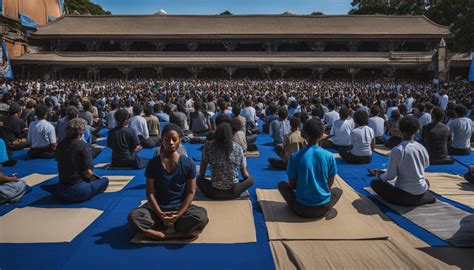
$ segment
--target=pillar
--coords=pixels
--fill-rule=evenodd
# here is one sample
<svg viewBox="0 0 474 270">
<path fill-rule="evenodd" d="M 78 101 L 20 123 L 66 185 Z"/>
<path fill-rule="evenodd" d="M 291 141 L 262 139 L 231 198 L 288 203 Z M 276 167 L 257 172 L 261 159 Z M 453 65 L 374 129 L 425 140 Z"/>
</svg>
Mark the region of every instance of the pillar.
<svg viewBox="0 0 474 270">
<path fill-rule="evenodd" d="M 437 73 L 439 81 L 445 81 L 447 78 L 447 73 L 448 69 L 447 64 L 447 47 L 443 37 L 440 42 L 438 47 L 437 60 L 438 68 Z"/>
<path fill-rule="evenodd" d="M 128 77 L 131 70 L 131 68 L 127 67 L 123 67 L 119 69 L 123 74 L 125 76 L 125 80 L 128 80 Z"/>
<path fill-rule="evenodd" d="M 360 44 L 360 42 L 356 41 L 349 41 L 348 44 L 349 49 L 351 52 L 355 52 L 357 51 Z"/>
<path fill-rule="evenodd" d="M 230 66 L 224 69 L 227 71 L 227 72 L 229 76 L 229 79 L 232 79 L 232 75 L 237 71 L 237 68 L 232 66 Z"/>
<path fill-rule="evenodd" d="M 348 73 L 351 75 L 352 81 L 353 83 L 355 80 L 355 75 L 361 70 L 358 68 L 350 67 L 352 68 L 347 69 Z"/>
<path fill-rule="evenodd" d="M 188 41 L 187 43 L 186 41 L 186 46 L 189 51 L 193 51 L 197 50 L 198 46 L 198 43 L 195 41 Z"/>
<path fill-rule="evenodd" d="M 194 79 L 196 79 L 198 75 L 198 73 L 204 68 L 200 67 L 198 67 L 194 66 L 186 69 L 192 74 Z"/>
<path fill-rule="evenodd" d="M 156 50 L 159 51 L 163 51 L 166 46 L 166 43 L 164 42 L 158 41 L 154 41 L 152 42 L 151 42 L 154 47 L 155 45 Z"/>
<path fill-rule="evenodd" d="M 154 66 L 154 70 L 156 71 L 157 78 L 161 78 L 162 76 L 163 71 L 163 67 L 159 66 L 155 67 Z"/>
<path fill-rule="evenodd" d="M 278 69 L 279 72 L 281 77 L 284 78 L 289 69 L 290 68 L 286 68 L 282 67 Z"/>
</svg>

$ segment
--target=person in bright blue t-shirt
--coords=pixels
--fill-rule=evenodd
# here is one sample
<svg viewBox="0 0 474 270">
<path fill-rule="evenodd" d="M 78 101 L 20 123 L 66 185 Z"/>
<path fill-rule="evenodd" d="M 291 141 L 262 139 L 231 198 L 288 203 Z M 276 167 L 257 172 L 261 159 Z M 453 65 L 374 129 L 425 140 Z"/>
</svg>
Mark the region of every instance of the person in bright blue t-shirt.
<svg viewBox="0 0 474 270">
<path fill-rule="evenodd" d="M 337 203 L 342 194 L 342 190 L 338 188 L 332 188 L 337 171 L 336 161 L 333 155 L 329 152 L 318 146 L 320 141 L 324 134 L 324 125 L 320 119 L 311 119 L 304 124 L 303 131 L 303 137 L 308 141 L 308 146 L 295 153 L 290 157 L 287 168 L 288 182 L 279 182 L 278 187 L 281 194 L 292 210 L 299 216 L 310 218 L 316 218 L 325 216 L 328 211 Z"/>
</svg>

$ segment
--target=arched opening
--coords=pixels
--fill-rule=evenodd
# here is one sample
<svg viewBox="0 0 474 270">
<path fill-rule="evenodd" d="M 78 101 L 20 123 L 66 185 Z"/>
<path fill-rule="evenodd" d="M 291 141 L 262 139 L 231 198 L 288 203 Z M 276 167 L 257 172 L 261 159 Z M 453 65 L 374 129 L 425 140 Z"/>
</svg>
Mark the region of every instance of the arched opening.
<svg viewBox="0 0 474 270">
<path fill-rule="evenodd" d="M 87 51 L 87 47 L 85 43 L 78 41 L 72 41 L 64 50 L 64 51 L 71 52 L 83 52 Z"/>
<path fill-rule="evenodd" d="M 251 79 L 262 78 L 262 76 L 260 70 L 257 68 L 240 68 L 234 73 L 233 78 L 249 78 Z"/>
<path fill-rule="evenodd" d="M 165 68 L 163 71 L 163 77 L 166 78 L 192 78 L 192 74 L 185 68 Z"/>
<path fill-rule="evenodd" d="M 119 70 L 116 68 L 102 68 L 100 71 L 100 78 L 101 80 L 112 79 L 121 79 L 125 78 L 124 74 Z"/>
<path fill-rule="evenodd" d="M 310 68 L 292 68 L 288 70 L 285 75 L 285 78 L 311 78 L 312 76 L 312 69 Z"/>
<path fill-rule="evenodd" d="M 380 79 L 384 77 L 385 77 L 383 72 L 381 68 L 362 68 L 356 75 L 356 79 L 370 79 L 368 80 L 376 79 Z"/>
<path fill-rule="evenodd" d="M 152 79 L 157 77 L 156 69 L 144 67 L 140 67 L 138 68 L 134 68 L 130 70 L 128 77 L 130 79 Z"/>
<path fill-rule="evenodd" d="M 405 51 L 409 52 L 414 51 L 412 52 L 419 51 L 424 51 L 426 50 L 424 42 L 405 42 L 403 45 L 402 50 Z"/>
<path fill-rule="evenodd" d="M 163 51 L 188 51 L 188 49 L 185 44 L 184 42 L 180 43 L 174 42 L 176 43 L 167 43 Z"/>
<path fill-rule="evenodd" d="M 235 50 L 236 51 L 264 51 L 264 49 L 260 43 L 239 42 Z"/>
<path fill-rule="evenodd" d="M 69 67 L 71 68 L 66 68 L 62 69 L 61 74 L 61 78 L 59 79 L 72 79 L 83 80 L 87 79 L 87 69 L 83 67 Z"/>
<path fill-rule="evenodd" d="M 223 44 L 221 43 L 199 43 L 199 45 L 196 51 L 205 51 L 214 52 L 223 51 L 227 51 Z"/>
<path fill-rule="evenodd" d="M 289 41 L 285 42 L 285 41 L 281 42 L 280 42 L 278 46 L 278 51 L 301 51 L 299 52 L 307 51 L 311 51 L 311 49 L 306 42 L 298 41 L 293 41 L 295 42 Z"/>
<path fill-rule="evenodd" d="M 330 68 L 324 75 L 324 79 L 344 79 L 349 80 L 353 78 L 351 76 L 345 68 Z M 356 76 L 357 78 L 357 75 Z"/>
<path fill-rule="evenodd" d="M 380 51 L 380 44 L 379 42 L 371 41 L 364 41 L 363 43 L 362 41 L 358 48 L 358 51 L 365 52 L 376 52 Z"/>
<path fill-rule="evenodd" d="M 229 77 L 229 75 L 225 69 L 221 68 L 205 68 L 198 73 L 198 78 L 207 79 L 228 79 Z"/>
<path fill-rule="evenodd" d="M 110 40 L 103 43 L 103 51 L 122 51 L 120 46 L 119 42 L 112 40 Z"/>
<path fill-rule="evenodd" d="M 151 43 L 152 42 L 146 41 L 134 41 L 130 46 L 129 50 L 132 51 L 156 51 L 156 46 Z"/>
<path fill-rule="evenodd" d="M 348 45 L 344 42 L 329 42 L 325 47 L 325 51 L 350 51 Z"/>
</svg>

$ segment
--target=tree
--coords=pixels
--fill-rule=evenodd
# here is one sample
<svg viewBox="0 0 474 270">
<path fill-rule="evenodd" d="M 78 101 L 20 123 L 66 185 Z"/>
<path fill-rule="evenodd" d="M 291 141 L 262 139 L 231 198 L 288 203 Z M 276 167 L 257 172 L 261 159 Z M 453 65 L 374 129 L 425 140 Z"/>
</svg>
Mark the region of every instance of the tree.
<svg viewBox="0 0 474 270">
<path fill-rule="evenodd" d="M 67 14 L 72 14 L 76 11 L 78 13 L 82 15 L 111 15 L 111 11 L 106 11 L 99 5 L 93 3 L 88 0 L 65 0 L 65 10 Z"/>
<path fill-rule="evenodd" d="M 474 50 L 474 1 L 470 0 L 433 0 L 428 2 L 421 0 L 354 0 L 351 4 L 354 8 L 348 14 L 369 15 L 381 14 L 384 15 L 424 15 L 434 22 L 445 26 L 449 26 L 450 30 L 453 34 L 454 50 L 463 51 L 470 51 Z"/>
<path fill-rule="evenodd" d="M 322 12 L 318 11 L 315 11 L 310 14 L 310 15 L 314 16 L 319 15 L 326 15 Z"/>
<path fill-rule="evenodd" d="M 233 15 L 233 13 L 232 13 L 228 10 L 226 10 L 222 12 L 218 15 Z"/>
</svg>

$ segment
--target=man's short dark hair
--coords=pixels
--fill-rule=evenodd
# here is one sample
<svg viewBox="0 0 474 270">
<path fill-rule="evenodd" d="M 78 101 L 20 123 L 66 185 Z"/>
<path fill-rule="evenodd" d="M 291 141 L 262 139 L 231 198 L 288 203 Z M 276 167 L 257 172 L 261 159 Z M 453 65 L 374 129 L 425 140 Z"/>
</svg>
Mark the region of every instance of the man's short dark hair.
<svg viewBox="0 0 474 270">
<path fill-rule="evenodd" d="M 401 118 L 401 119 L 399 122 L 399 130 L 403 133 L 411 134 L 413 135 L 414 134 L 419 130 L 420 126 L 419 120 L 416 117 L 409 115 Z"/>
<path fill-rule="evenodd" d="M 287 109 L 283 108 L 280 108 L 278 111 L 278 115 L 280 119 L 286 119 L 288 117 L 288 113 Z"/>
<path fill-rule="evenodd" d="M 71 105 L 66 108 L 66 117 L 70 120 L 71 120 L 77 117 L 79 112 L 78 108 L 74 106 Z"/>
<path fill-rule="evenodd" d="M 380 112 L 381 112 L 381 108 L 377 105 L 372 105 L 370 109 L 372 117 L 373 116 L 379 116 Z"/>
<path fill-rule="evenodd" d="M 234 133 L 242 129 L 242 123 L 238 118 L 234 118 L 230 120 L 230 124 L 232 129 L 233 134 Z"/>
<path fill-rule="evenodd" d="M 47 107 L 44 105 L 37 105 L 35 108 L 35 114 L 37 117 L 42 119 L 45 118 L 48 112 L 48 107 Z"/>
<path fill-rule="evenodd" d="M 216 127 L 221 124 L 224 123 L 230 123 L 230 119 L 228 115 L 222 113 L 222 114 L 217 115 L 217 117 L 215 119 L 215 123 Z"/>
<path fill-rule="evenodd" d="M 121 110 L 117 110 L 114 114 L 114 117 L 117 123 L 122 124 L 120 125 L 124 124 L 129 117 L 129 112 L 125 109 L 119 109 Z"/>
<path fill-rule="evenodd" d="M 295 130 L 301 126 L 301 122 L 300 118 L 296 117 L 291 117 L 289 121 L 290 122 L 290 126 L 292 130 Z"/>
<path fill-rule="evenodd" d="M 467 115 L 467 109 L 464 105 L 460 104 L 459 104 L 455 106 L 454 111 L 457 117 L 463 117 Z"/>
<path fill-rule="evenodd" d="M 340 107 L 339 114 L 340 118 L 343 120 L 347 119 L 349 116 L 349 109 L 346 107 L 342 107 L 341 109 Z"/>
<path fill-rule="evenodd" d="M 443 110 L 439 107 L 436 107 L 432 110 L 431 114 L 433 119 L 433 122 L 441 122 L 443 119 L 445 115 Z"/>
<path fill-rule="evenodd" d="M 141 105 L 137 105 L 133 106 L 133 114 L 136 115 L 140 115 L 142 113 L 143 109 Z"/>
<path fill-rule="evenodd" d="M 369 118 L 368 113 L 364 110 L 358 110 L 354 113 L 353 117 L 355 124 L 357 124 L 359 126 L 364 126 L 368 125 L 368 122 Z"/>
<path fill-rule="evenodd" d="M 305 122 L 303 129 L 303 131 L 306 137 L 309 141 L 309 142 L 313 142 L 319 139 L 323 134 L 325 129 L 324 126 L 323 122 L 319 119 L 318 118 L 314 118 Z"/>
</svg>

